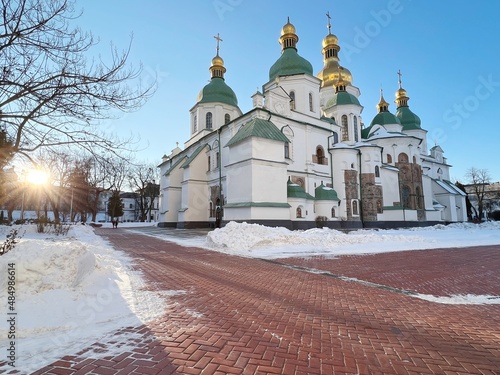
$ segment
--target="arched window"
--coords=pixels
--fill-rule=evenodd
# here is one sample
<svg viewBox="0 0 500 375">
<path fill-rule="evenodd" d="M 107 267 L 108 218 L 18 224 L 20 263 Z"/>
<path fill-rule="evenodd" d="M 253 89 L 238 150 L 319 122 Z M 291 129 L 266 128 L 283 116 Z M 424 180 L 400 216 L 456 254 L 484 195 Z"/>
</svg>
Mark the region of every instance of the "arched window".
<svg viewBox="0 0 500 375">
<path fill-rule="evenodd" d="M 380 171 L 379 166 L 375 166 L 375 176 L 376 178 L 380 177 Z"/>
<path fill-rule="evenodd" d="M 288 142 L 285 142 L 284 147 L 284 157 L 287 159 L 291 158 L 290 157 L 290 149 L 289 145 L 290 146 Z"/>
<path fill-rule="evenodd" d="M 208 216 L 212 217 L 216 216 L 214 215 L 215 211 L 214 210 L 213 203 L 211 200 L 209 204 L 210 215 Z"/>
<path fill-rule="evenodd" d="M 290 99 L 290 107 L 291 109 L 295 109 L 295 92 L 293 91 L 291 91 L 289 95 Z"/>
<path fill-rule="evenodd" d="M 317 163 L 323 165 L 327 165 L 327 161 L 325 157 L 325 153 L 322 146 L 318 146 L 316 150 L 316 159 Z"/>
<path fill-rule="evenodd" d="M 225 116 L 225 124 L 227 124 L 231 121 L 231 117 L 230 114 L 226 113 Z"/>
<path fill-rule="evenodd" d="M 212 114 L 211 112 L 207 112 L 206 117 L 206 128 L 208 129 L 212 129 Z"/>
<path fill-rule="evenodd" d="M 302 218 L 302 209 L 299 205 L 299 207 L 297 207 L 296 212 L 296 218 Z"/>
<path fill-rule="evenodd" d="M 389 154 L 386 155 L 387 159 L 387 163 L 390 164 L 392 163 L 392 156 Z"/>
<path fill-rule="evenodd" d="M 398 162 L 401 163 L 408 163 L 408 155 L 405 153 L 400 153 L 398 156 Z"/>
<path fill-rule="evenodd" d="M 312 113 L 314 109 L 313 108 L 313 94 L 311 93 L 309 93 L 309 109 Z"/>
<path fill-rule="evenodd" d="M 349 139 L 348 120 L 346 115 L 343 115 L 341 119 L 342 138 L 342 141 L 348 141 Z"/>
<path fill-rule="evenodd" d="M 331 212 L 331 217 L 334 218 L 336 217 L 335 207 L 332 207 Z"/>
<path fill-rule="evenodd" d="M 338 133 L 334 132 L 333 133 L 333 144 L 335 144 L 339 142 L 339 140 Z"/>
<path fill-rule="evenodd" d="M 358 134 L 358 125 L 357 118 L 358 117 L 354 116 L 354 134 L 355 142 L 358 142 L 359 141 Z"/>
<path fill-rule="evenodd" d="M 194 115 L 193 126 L 193 133 L 197 131 L 197 115 Z"/>
<path fill-rule="evenodd" d="M 354 215 L 358 215 L 358 204 L 357 200 L 353 200 L 352 203 L 352 214 Z"/>
</svg>

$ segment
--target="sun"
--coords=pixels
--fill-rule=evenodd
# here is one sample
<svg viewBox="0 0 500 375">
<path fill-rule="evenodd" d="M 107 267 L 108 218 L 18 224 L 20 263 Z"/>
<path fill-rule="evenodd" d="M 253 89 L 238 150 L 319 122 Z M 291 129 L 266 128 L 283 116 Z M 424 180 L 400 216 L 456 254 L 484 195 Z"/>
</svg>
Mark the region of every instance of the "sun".
<svg viewBox="0 0 500 375">
<path fill-rule="evenodd" d="M 46 171 L 39 169 L 32 169 L 28 171 L 26 178 L 29 183 L 36 185 L 43 185 L 47 183 L 49 178 L 49 173 Z"/>
</svg>

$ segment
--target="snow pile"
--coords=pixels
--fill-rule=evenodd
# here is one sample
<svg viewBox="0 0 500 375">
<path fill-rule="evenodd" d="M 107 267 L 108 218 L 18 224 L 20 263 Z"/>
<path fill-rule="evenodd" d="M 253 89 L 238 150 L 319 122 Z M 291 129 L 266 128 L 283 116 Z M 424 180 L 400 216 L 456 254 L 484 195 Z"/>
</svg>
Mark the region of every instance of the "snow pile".
<svg viewBox="0 0 500 375">
<path fill-rule="evenodd" d="M 311 229 L 304 231 L 292 231 L 282 227 L 275 228 L 254 224 L 230 222 L 224 227 L 208 233 L 206 243 L 208 248 L 233 254 L 245 256 L 264 256 L 268 258 L 275 258 L 283 256 L 297 256 L 297 252 L 307 255 L 312 255 L 318 253 L 323 254 L 346 245 L 373 244 L 379 242 L 409 242 L 413 243 L 424 242 L 425 238 L 414 235 L 400 234 L 383 234 L 375 230 L 366 230 L 353 232 L 348 234 L 332 229 L 325 228 L 319 229 Z M 275 251 L 271 251 L 273 247 Z"/>
<path fill-rule="evenodd" d="M 345 233 L 332 229 L 325 228 L 302 231 L 291 231 L 282 227 L 273 228 L 255 224 L 230 222 L 224 227 L 208 233 L 205 246 L 210 249 L 235 255 L 272 259 L 288 257 L 322 255 L 329 256 L 377 253 L 395 251 L 475 246 L 500 244 L 500 222 L 488 222 L 480 225 L 467 223 L 459 223 L 446 226 L 440 224 L 430 227 L 383 230 L 361 230 Z"/>
<path fill-rule="evenodd" d="M 95 235 L 90 226 L 75 225 L 66 236 L 61 237 L 36 233 L 35 226 L 23 226 L 20 231 L 27 231 L 14 249 L 0 257 L 0 300 L 7 301 L 7 268 L 13 264 L 15 269 L 15 296 L 17 356 L 17 362 L 25 370 L 37 369 L 67 354 L 73 354 L 99 340 L 119 328 L 129 326 L 139 326 L 162 315 L 166 306 L 164 294 L 144 290 L 145 284 L 140 274 L 131 269 L 131 260 L 124 253 L 115 250 L 100 237 Z M 7 348 L 7 322 L 4 318 L 0 323 L 0 345 Z M 3 303 L 1 314 L 5 318 L 7 305 Z M 3 227 L 0 239 L 11 229 Z"/>
</svg>

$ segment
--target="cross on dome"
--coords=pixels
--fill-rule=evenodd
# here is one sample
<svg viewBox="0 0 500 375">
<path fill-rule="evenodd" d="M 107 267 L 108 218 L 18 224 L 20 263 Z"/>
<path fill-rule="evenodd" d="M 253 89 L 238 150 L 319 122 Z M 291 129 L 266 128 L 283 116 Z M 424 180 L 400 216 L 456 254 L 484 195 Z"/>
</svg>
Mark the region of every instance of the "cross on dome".
<svg viewBox="0 0 500 375">
<path fill-rule="evenodd" d="M 215 36 L 214 37 L 217 41 L 217 45 L 216 49 L 217 53 L 217 57 L 219 55 L 220 43 L 222 41 L 224 41 L 220 38 L 220 34 L 219 33 Z"/>
<path fill-rule="evenodd" d="M 328 33 L 331 34 L 331 21 L 330 23 L 331 17 L 329 11 L 327 11 L 326 15 L 328 19 L 328 23 L 327 27 L 328 29 Z"/>
</svg>

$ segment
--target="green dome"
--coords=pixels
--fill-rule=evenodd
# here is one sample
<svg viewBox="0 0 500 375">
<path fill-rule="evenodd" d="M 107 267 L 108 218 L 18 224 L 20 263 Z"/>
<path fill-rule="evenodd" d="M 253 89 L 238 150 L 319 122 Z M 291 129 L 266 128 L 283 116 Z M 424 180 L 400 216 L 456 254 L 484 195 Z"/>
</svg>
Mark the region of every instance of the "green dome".
<svg viewBox="0 0 500 375">
<path fill-rule="evenodd" d="M 291 182 L 290 178 L 287 183 L 287 197 L 290 198 L 302 198 L 311 200 L 315 199 L 310 194 L 306 193 L 304 189 L 299 185 Z"/>
<path fill-rule="evenodd" d="M 410 130 L 421 129 L 421 121 L 419 117 L 411 111 L 409 107 L 404 106 L 400 107 L 396 110 L 396 116 L 400 121 L 403 127 L 402 131 Z"/>
<path fill-rule="evenodd" d="M 382 125 L 397 124 L 401 124 L 400 120 L 393 114 L 389 112 L 380 112 L 375 116 L 370 125 L 370 127 L 374 125 Z"/>
<path fill-rule="evenodd" d="M 209 103 L 218 102 L 223 103 L 237 107 L 238 103 L 237 98 L 234 92 L 225 82 L 223 78 L 218 77 L 214 77 L 199 93 L 197 103 Z"/>
<path fill-rule="evenodd" d="M 313 75 L 313 68 L 310 62 L 305 59 L 298 54 L 296 48 L 285 48 L 282 53 L 280 57 L 272 66 L 269 71 L 269 82 L 280 76 L 284 76 L 302 74 L 306 74 Z"/>
<path fill-rule="evenodd" d="M 322 200 L 326 200 L 339 201 L 337 194 L 337 192 L 332 188 L 327 187 L 322 184 L 316 188 L 315 191 L 315 200 L 317 201 Z"/>
<path fill-rule="evenodd" d="M 359 100 L 353 95 L 345 91 L 340 91 L 334 95 L 327 103 L 327 108 L 337 105 L 345 105 L 352 104 L 360 106 Z"/>
</svg>

